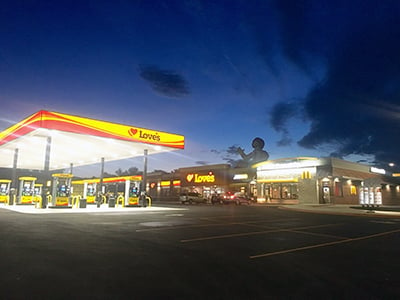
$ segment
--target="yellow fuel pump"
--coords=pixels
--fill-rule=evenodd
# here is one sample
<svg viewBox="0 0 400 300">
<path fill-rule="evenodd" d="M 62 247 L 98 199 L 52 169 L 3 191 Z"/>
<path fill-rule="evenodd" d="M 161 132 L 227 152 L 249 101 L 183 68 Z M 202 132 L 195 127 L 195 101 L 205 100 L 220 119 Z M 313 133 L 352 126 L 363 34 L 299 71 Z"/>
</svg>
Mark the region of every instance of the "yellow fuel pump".
<svg viewBox="0 0 400 300">
<path fill-rule="evenodd" d="M 40 203 L 42 200 L 42 192 L 43 184 L 35 183 L 34 188 L 34 196 L 33 201 L 36 203 Z"/>
<path fill-rule="evenodd" d="M 87 203 L 90 204 L 95 204 L 96 202 L 96 183 L 87 183 L 86 195 Z M 85 198 L 85 195 L 84 196 Z"/>
<path fill-rule="evenodd" d="M 33 204 L 34 202 L 34 189 L 35 181 L 38 179 L 35 177 L 21 177 L 20 176 L 19 181 L 20 182 L 19 187 L 17 200 L 17 204 L 25 205 L 28 204 Z"/>
<path fill-rule="evenodd" d="M 53 179 L 52 190 L 52 196 L 51 200 L 52 204 L 52 207 L 66 207 L 71 208 L 71 180 L 73 176 L 74 175 L 70 174 L 59 173 L 57 174 L 52 174 Z"/>
<path fill-rule="evenodd" d="M 135 206 L 139 205 L 139 187 L 137 182 L 131 182 L 127 181 L 126 183 L 129 188 L 128 206 Z"/>
<path fill-rule="evenodd" d="M 11 180 L 5 179 L 0 179 L 0 203 L 3 203 L 8 204 L 9 202 L 9 198 L 10 190 Z"/>
<path fill-rule="evenodd" d="M 128 196 L 128 205 L 125 206 L 138 206 L 143 204 L 139 202 L 141 198 L 140 195 L 144 196 L 146 200 L 146 206 L 151 206 L 151 197 L 147 195 L 142 191 L 140 191 L 140 181 L 131 181 L 127 180 L 126 182 L 126 186 L 127 190 L 129 187 Z"/>
</svg>

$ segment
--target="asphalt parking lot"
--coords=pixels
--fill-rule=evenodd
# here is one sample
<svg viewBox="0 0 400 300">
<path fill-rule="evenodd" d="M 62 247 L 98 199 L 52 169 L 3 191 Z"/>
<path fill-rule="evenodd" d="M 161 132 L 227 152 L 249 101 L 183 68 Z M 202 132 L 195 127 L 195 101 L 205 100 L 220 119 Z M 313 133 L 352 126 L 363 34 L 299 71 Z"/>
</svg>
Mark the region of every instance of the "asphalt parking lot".
<svg viewBox="0 0 400 300">
<path fill-rule="evenodd" d="M 301 212 L 266 206 L 218 206 L 196 205 L 192 206 L 168 205 L 168 207 L 136 208 L 111 212 L 70 213 L 30 214 L 0 209 L 0 231 L 2 238 L 0 249 L 1 274 L 0 293 L 2 299 L 52 299 L 56 298 L 95 299 L 319 299 L 393 299 L 400 297 L 400 279 L 397 266 L 400 237 L 400 218 L 392 217 L 332 215 Z"/>
</svg>

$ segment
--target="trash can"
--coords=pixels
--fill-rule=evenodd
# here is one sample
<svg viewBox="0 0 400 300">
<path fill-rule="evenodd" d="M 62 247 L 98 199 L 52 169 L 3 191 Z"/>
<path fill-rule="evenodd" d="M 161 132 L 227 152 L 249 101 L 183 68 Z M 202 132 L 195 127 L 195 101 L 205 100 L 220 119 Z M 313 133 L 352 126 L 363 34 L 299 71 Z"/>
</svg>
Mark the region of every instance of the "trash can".
<svg viewBox="0 0 400 300">
<path fill-rule="evenodd" d="M 116 203 L 116 201 L 115 197 L 110 197 L 108 200 L 108 207 L 115 207 Z"/>
<path fill-rule="evenodd" d="M 79 201 L 79 208 L 86 208 L 87 204 L 87 199 L 85 198 L 81 198 Z"/>
</svg>

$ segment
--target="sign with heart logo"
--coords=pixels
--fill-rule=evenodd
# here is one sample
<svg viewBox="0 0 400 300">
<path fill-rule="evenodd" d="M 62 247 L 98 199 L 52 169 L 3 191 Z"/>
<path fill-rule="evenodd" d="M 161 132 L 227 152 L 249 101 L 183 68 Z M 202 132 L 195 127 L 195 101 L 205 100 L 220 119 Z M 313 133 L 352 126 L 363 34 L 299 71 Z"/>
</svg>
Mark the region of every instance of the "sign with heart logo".
<svg viewBox="0 0 400 300">
<path fill-rule="evenodd" d="M 187 181 L 190 182 L 193 180 L 194 176 L 194 174 L 188 174 L 186 177 Z"/>
<path fill-rule="evenodd" d="M 138 131 L 138 130 L 134 128 L 130 128 L 128 131 L 129 135 L 134 136 Z"/>
</svg>

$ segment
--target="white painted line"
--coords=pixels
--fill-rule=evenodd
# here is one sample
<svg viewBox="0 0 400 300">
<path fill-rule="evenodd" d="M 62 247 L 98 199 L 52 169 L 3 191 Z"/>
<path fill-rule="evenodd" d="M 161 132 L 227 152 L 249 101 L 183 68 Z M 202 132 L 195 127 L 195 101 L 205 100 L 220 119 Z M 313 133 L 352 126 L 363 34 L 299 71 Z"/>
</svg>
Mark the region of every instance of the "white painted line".
<svg viewBox="0 0 400 300">
<path fill-rule="evenodd" d="M 265 253 L 263 254 L 253 255 L 248 258 L 252 259 L 261 258 L 271 256 L 289 253 L 311 249 L 329 246 L 340 244 L 357 241 L 367 239 L 378 237 L 391 234 L 400 232 L 400 229 L 396 229 L 398 230 L 394 230 L 366 236 L 363 236 L 355 238 L 351 238 L 338 241 L 336 241 L 325 243 L 296 248 L 272 252 Z"/>
<path fill-rule="evenodd" d="M 257 231 L 242 233 L 237 233 L 222 235 L 209 236 L 190 239 L 187 239 L 181 240 L 181 243 L 185 243 L 192 242 L 219 239 L 247 236 L 257 235 L 271 233 L 287 231 L 294 230 L 300 230 L 304 229 L 317 228 L 342 225 L 343 224 L 337 223 L 334 224 L 327 224 L 311 226 L 307 226 L 295 228 L 272 229 L 271 230 Z"/>
</svg>

